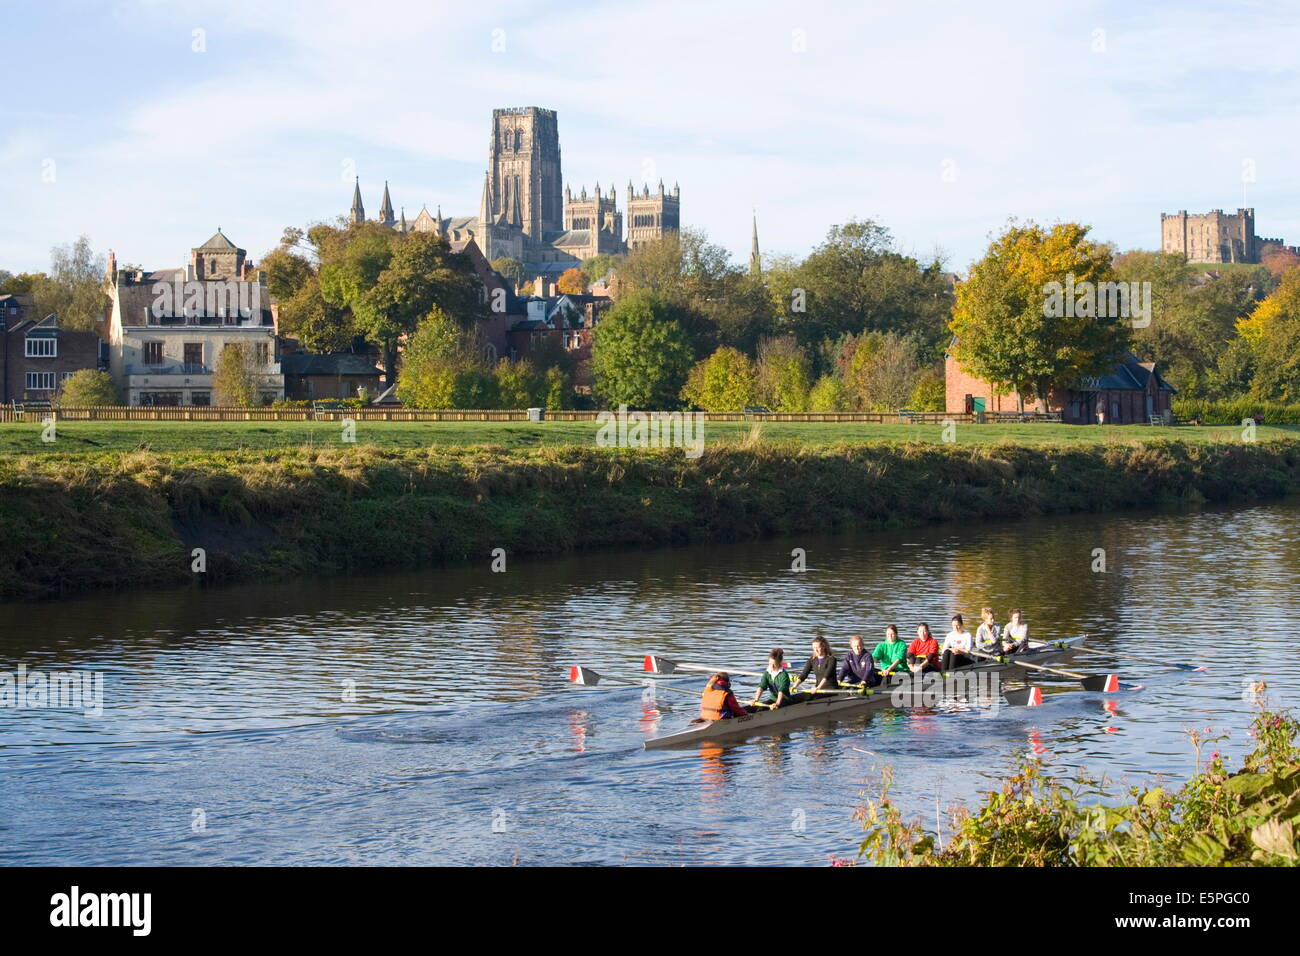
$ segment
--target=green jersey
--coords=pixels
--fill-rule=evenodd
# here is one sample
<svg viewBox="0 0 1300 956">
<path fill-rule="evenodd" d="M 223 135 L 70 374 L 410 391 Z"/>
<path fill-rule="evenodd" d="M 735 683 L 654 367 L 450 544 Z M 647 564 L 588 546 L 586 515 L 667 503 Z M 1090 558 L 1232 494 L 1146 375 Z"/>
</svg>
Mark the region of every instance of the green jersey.
<svg viewBox="0 0 1300 956">
<path fill-rule="evenodd" d="M 764 671 L 759 682 L 758 692 L 760 696 L 766 691 L 770 693 L 770 698 L 764 702 L 773 703 L 777 698 L 778 694 L 784 694 L 787 700 L 791 694 L 791 682 L 789 672 L 783 667 L 779 672 L 774 675 L 769 671 Z"/>
<path fill-rule="evenodd" d="M 883 673 L 895 664 L 894 673 L 898 673 L 906 670 L 905 662 L 908 644 L 900 639 L 891 643 L 887 640 L 877 644 L 872 653 L 877 669 Z"/>
</svg>

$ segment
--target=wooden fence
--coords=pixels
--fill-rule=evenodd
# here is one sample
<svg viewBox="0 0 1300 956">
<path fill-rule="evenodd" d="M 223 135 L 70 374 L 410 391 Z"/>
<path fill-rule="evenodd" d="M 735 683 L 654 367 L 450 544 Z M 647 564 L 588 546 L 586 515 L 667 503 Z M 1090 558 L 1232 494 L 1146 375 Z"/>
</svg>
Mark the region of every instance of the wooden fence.
<svg viewBox="0 0 1300 956">
<path fill-rule="evenodd" d="M 191 421 L 210 422 L 337 421 L 348 418 L 358 421 L 425 422 L 523 422 L 528 420 L 527 410 L 430 410 L 399 408 L 242 408 L 203 406 L 16 407 L 0 405 L 0 422 L 39 422 L 51 417 L 58 421 Z M 904 411 L 890 413 L 870 412 L 783 413 L 704 412 L 704 420 L 710 422 L 746 422 L 888 423 L 941 425 L 949 422 L 968 424 L 975 421 L 975 415 L 961 413 Z M 1039 413 L 987 412 L 985 422 L 1020 422 L 1059 421 L 1059 416 Z M 568 422 L 597 420 L 601 412 L 590 410 L 546 410 L 545 420 Z"/>
</svg>

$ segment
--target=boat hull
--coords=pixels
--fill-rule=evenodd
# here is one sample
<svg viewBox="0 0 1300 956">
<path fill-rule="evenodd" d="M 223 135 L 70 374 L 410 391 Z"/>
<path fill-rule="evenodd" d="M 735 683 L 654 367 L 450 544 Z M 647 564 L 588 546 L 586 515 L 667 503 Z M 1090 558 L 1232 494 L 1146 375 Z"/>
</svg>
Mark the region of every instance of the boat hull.
<svg viewBox="0 0 1300 956">
<path fill-rule="evenodd" d="M 648 739 L 644 745 L 646 749 L 662 749 L 741 738 L 761 734 L 769 728 L 819 722 L 829 719 L 846 718 L 874 711 L 894 708 L 892 697 L 899 684 L 878 686 L 868 695 L 850 695 L 828 694 L 785 706 L 777 710 L 763 710 L 745 716 L 692 725 L 680 731 Z M 992 661 L 965 668 L 953 673 L 965 675 L 998 674 L 1013 672 L 1028 676 L 1034 671 L 1015 665 L 1015 659 L 1036 664 L 1047 664 L 1060 659 L 1083 646 L 1085 637 L 1076 637 L 1048 643 L 1032 644 L 1028 652 L 1016 656 L 1005 663 Z M 900 682 L 907 682 L 910 678 L 904 675 Z"/>
</svg>

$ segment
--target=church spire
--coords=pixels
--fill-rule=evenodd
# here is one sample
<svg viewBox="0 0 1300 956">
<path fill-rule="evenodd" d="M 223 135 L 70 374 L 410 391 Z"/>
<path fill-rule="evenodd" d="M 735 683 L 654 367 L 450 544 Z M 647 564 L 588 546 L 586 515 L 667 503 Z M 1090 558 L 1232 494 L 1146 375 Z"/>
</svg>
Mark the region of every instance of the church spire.
<svg viewBox="0 0 1300 956">
<path fill-rule="evenodd" d="M 756 276 L 761 274 L 761 259 L 755 214 L 753 220 L 750 262 L 749 267 L 750 274 Z"/>
<path fill-rule="evenodd" d="M 395 225 L 396 221 L 393 212 L 389 191 L 388 182 L 385 180 L 383 196 L 379 213 L 379 221 L 386 226 L 391 227 Z"/>
<path fill-rule="evenodd" d="M 359 187 L 359 175 L 354 185 L 354 193 L 349 218 L 350 224 L 357 224 L 364 221 L 365 215 Z"/>
</svg>

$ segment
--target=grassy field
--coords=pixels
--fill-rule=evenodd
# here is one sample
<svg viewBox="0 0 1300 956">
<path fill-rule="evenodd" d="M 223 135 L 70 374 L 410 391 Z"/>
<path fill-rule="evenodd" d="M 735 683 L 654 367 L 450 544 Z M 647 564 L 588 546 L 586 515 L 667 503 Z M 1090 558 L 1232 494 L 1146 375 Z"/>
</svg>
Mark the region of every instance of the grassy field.
<svg viewBox="0 0 1300 956">
<path fill-rule="evenodd" d="M 159 453 L 342 447 L 340 424 L 332 422 L 59 422 L 54 442 L 43 441 L 40 423 L 0 423 L 0 455 L 60 455 L 147 450 Z M 358 422 L 356 428 L 356 444 L 399 450 L 441 446 L 453 447 L 490 446 L 516 450 L 563 445 L 594 446 L 598 426 L 595 422 L 499 423 L 434 423 Z M 1076 426 L 1041 424 L 955 425 L 955 443 L 966 445 L 1001 443 L 1090 445 L 1175 439 L 1195 443 L 1240 442 L 1242 430 L 1235 426 L 1176 427 L 1124 426 Z M 813 446 L 846 443 L 912 442 L 944 443 L 942 425 L 823 423 L 768 423 L 758 426 L 738 421 L 705 424 L 704 437 L 709 446 L 751 441 L 755 433 L 765 441 L 796 442 Z M 1300 426 L 1263 426 L 1257 430 L 1257 439 L 1300 439 Z"/>
</svg>

